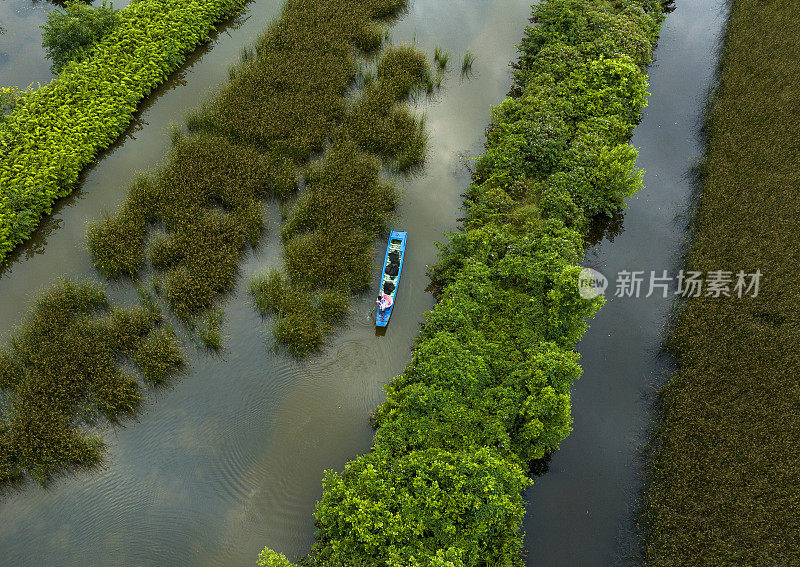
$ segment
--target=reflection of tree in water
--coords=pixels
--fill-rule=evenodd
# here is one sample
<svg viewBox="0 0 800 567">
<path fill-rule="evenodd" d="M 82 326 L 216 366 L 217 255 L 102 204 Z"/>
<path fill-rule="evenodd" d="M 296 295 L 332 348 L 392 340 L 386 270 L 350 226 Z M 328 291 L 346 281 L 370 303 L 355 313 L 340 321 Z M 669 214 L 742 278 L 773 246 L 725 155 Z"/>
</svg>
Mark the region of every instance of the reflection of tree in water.
<svg viewBox="0 0 800 567">
<path fill-rule="evenodd" d="M 605 239 L 612 243 L 616 237 L 624 231 L 624 212 L 618 211 L 612 216 L 600 215 L 591 220 L 588 233 L 586 239 L 586 246 L 595 246 Z"/>
<path fill-rule="evenodd" d="M 37 228 L 31 238 L 17 247 L 7 255 L 3 263 L 0 267 L 0 277 L 12 272 L 13 266 L 19 262 L 30 260 L 37 255 L 45 252 L 48 238 L 54 232 L 62 227 L 62 218 L 48 217 L 42 220 L 41 224 Z M 64 206 L 60 203 L 56 204 Z"/>
<path fill-rule="evenodd" d="M 544 457 L 540 459 L 534 460 L 528 463 L 531 476 L 541 476 L 545 474 L 549 471 L 549 467 L 552 457 L 552 453 L 547 453 Z"/>
<path fill-rule="evenodd" d="M 12 272 L 14 267 L 17 263 L 27 261 L 46 251 L 48 240 L 55 232 L 63 228 L 64 217 L 65 211 L 85 196 L 83 189 L 83 183 L 87 175 L 96 165 L 92 165 L 82 172 L 74 190 L 70 195 L 60 199 L 54 203 L 51 214 L 43 216 L 39 225 L 34 231 L 30 238 L 18 246 L 8 254 L 0 267 L 0 278 Z M 100 155 L 110 151 L 110 149 L 100 153 Z"/>
</svg>

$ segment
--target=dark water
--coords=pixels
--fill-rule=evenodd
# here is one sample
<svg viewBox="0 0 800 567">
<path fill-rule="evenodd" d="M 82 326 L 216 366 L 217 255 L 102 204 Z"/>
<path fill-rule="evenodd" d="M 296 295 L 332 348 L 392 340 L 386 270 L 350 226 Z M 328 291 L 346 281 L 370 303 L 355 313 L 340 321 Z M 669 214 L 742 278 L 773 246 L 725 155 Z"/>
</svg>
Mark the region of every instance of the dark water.
<svg viewBox="0 0 800 567">
<path fill-rule="evenodd" d="M 716 48 L 726 15 L 721 0 L 679 0 L 663 26 L 655 62 L 648 70 L 651 94 L 644 118 L 631 142 L 640 149 L 638 166 L 646 170 L 644 187 L 608 236 L 587 252 L 586 265 L 597 269 L 610 279 L 607 301 L 578 347 L 582 356 L 583 378 L 575 384 L 573 398 L 574 431 L 553 457 L 547 474 L 537 479 L 528 493 L 529 505 L 525 525 L 529 566 L 590 566 L 616 564 L 637 564 L 634 511 L 641 492 L 642 448 L 651 419 L 654 385 L 664 378 L 666 362 L 658 356 L 660 339 L 673 298 L 663 299 L 659 290 L 649 298 L 613 298 L 618 272 L 640 270 L 647 272 L 642 295 L 648 291 L 650 270 L 675 276 L 686 233 L 685 215 L 692 185 L 687 173 L 700 157 L 699 119 L 717 60 Z"/>
<path fill-rule="evenodd" d="M 191 368 L 168 388 L 154 392 L 139 419 L 102 434 L 108 445 L 106 467 L 57 480 L 46 490 L 33 485 L 0 500 L 0 566 L 252 566 L 259 551 L 266 544 L 291 556 L 305 553 L 313 540 L 313 507 L 321 492 L 322 471 L 327 468 L 341 469 L 346 461 L 370 449 L 371 433 L 365 417 L 383 398 L 381 386 L 404 367 L 423 312 L 432 306 L 424 270 L 436 258 L 433 242 L 456 225 L 460 196 L 469 181 L 462 157 L 480 152 L 491 105 L 500 102 L 510 86 L 509 62 L 515 58 L 515 47 L 530 14 L 530 0 L 417 0 L 392 32 L 396 43 L 413 41 L 431 56 L 437 44 L 453 53 L 444 91 L 418 109 L 427 114 L 432 147 L 424 175 L 400 183 L 403 199 L 393 228 L 409 231 L 409 242 L 395 311 L 386 336 L 375 337 L 371 294 L 356 303 L 347 328 L 338 333 L 323 354 L 300 364 L 271 352 L 263 325 L 244 292 L 248 276 L 280 261 L 278 208 L 268 207 L 271 229 L 260 248 L 246 257 L 237 289 L 226 303 L 225 348 L 219 356 L 209 356 L 189 347 Z M 0 331 L 4 334 L 24 316 L 35 291 L 61 275 L 94 275 L 84 243 L 85 224 L 121 202 L 135 172 L 155 166 L 169 146 L 169 126 L 226 79 L 226 69 L 279 11 L 281 0 L 254 0 L 246 17 L 223 29 L 209 48 L 204 50 L 149 100 L 128 135 L 85 174 L 80 190 L 57 207 L 54 215 L 0 275 Z M 471 80 L 461 81 L 457 70 L 466 48 L 477 56 Z M 37 58 L 18 56 L 14 67 L 24 82 L 31 79 Z M 9 12 L 31 8 L 30 0 L 0 0 L 4 24 Z M 12 52 L 8 33 L 0 37 L 0 52 Z M 0 68 L 4 83 L 9 64 Z M 376 250 L 376 281 L 380 250 Z"/>
</svg>

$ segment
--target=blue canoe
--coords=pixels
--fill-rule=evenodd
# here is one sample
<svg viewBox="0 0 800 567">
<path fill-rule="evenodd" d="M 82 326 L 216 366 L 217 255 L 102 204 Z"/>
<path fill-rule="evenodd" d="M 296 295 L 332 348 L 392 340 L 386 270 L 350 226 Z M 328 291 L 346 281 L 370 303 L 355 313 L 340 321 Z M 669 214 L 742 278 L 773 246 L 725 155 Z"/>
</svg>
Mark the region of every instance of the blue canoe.
<svg viewBox="0 0 800 567">
<path fill-rule="evenodd" d="M 382 293 L 391 297 L 392 301 L 392 305 L 382 312 L 379 308 L 376 317 L 376 326 L 384 327 L 388 324 L 394 305 L 403 263 L 407 237 L 407 232 L 401 231 L 392 231 L 388 243 L 384 260 L 381 282 L 378 295 Z"/>
</svg>

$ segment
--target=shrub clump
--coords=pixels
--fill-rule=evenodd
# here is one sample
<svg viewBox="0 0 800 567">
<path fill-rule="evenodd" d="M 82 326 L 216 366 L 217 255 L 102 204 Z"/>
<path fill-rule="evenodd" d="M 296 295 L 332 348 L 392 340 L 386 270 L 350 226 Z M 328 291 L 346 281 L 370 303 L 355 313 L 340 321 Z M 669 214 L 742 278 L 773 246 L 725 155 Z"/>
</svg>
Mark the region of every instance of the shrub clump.
<svg viewBox="0 0 800 567">
<path fill-rule="evenodd" d="M 57 72 L 70 61 L 79 61 L 85 53 L 88 47 L 104 36 L 120 23 L 120 17 L 117 11 L 113 8 L 113 4 L 107 4 L 106 0 L 99 6 L 93 7 L 80 0 L 67 1 L 63 11 L 54 10 L 48 14 L 47 21 L 43 27 L 42 38 L 42 44 L 49 58 L 53 61 L 53 69 Z"/>
<path fill-rule="evenodd" d="M 473 453 L 453 452 L 433 448 L 408 453 L 396 458 L 379 450 L 347 464 L 343 473 L 326 472 L 323 496 L 317 507 L 317 521 L 325 527 L 315 563 L 319 565 L 350 565 L 349 558 L 380 557 L 383 565 L 495 565 L 499 567 L 513 566 L 520 551 L 520 541 L 514 535 L 524 508 L 520 494 L 530 482 L 519 466 L 511 466 L 486 448 Z"/>
</svg>

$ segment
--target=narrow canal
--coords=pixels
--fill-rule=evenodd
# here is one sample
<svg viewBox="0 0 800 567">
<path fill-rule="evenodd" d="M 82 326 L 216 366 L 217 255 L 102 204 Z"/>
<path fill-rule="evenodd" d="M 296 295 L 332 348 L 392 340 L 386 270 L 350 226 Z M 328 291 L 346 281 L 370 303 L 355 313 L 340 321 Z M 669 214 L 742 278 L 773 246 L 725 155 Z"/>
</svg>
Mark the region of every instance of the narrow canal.
<svg viewBox="0 0 800 567">
<path fill-rule="evenodd" d="M 403 369 L 424 311 L 432 306 L 424 270 L 435 258 L 434 241 L 456 226 L 460 196 L 470 180 L 463 159 L 481 150 L 490 107 L 504 97 L 511 83 L 510 63 L 530 14 L 530 0 L 412 0 L 409 12 L 391 31 L 395 42 L 414 42 L 431 56 L 438 44 L 453 54 L 443 92 L 418 106 L 426 114 L 431 136 L 429 159 L 423 175 L 399 182 L 403 196 L 394 227 L 409 231 L 410 237 L 397 311 L 385 337 L 375 336 L 371 295 L 356 303 L 347 328 L 337 334 L 323 354 L 300 364 L 271 352 L 263 324 L 245 292 L 248 276 L 280 261 L 279 214 L 275 205 L 266 210 L 271 227 L 261 246 L 244 260 L 238 287 L 226 303 L 225 347 L 218 357 L 188 348 L 191 367 L 168 387 L 152 393 L 138 421 L 103 431 L 108 447 L 104 468 L 56 480 L 47 490 L 31 485 L 0 500 L 0 566 L 251 566 L 265 544 L 290 556 L 306 553 L 313 540 L 313 507 L 320 495 L 322 473 L 325 468 L 341 469 L 346 461 L 370 448 L 371 435 L 366 416 L 383 399 L 382 384 Z M 18 251 L 0 275 L 0 331 L 4 336 L 26 313 L 36 291 L 62 275 L 95 276 L 84 243 L 85 224 L 119 205 L 136 171 L 154 167 L 169 146 L 169 127 L 225 80 L 228 66 L 280 10 L 282 0 L 253 0 L 246 14 L 220 29 L 209 46 L 201 50 L 172 79 L 149 98 L 126 136 L 85 173 L 79 190 L 59 204 L 32 241 Z M 9 53 L 6 62 L 0 61 L 0 83 L 24 85 L 49 76 L 40 49 L 17 54 L 12 36 L 38 45 L 36 24 L 29 18 L 26 30 L 0 35 L 0 53 Z M 35 9 L 32 16 L 43 22 L 43 9 L 53 5 L 23 0 L 4 0 L 0 5 L 3 27 L 11 26 L 8 14 Z M 470 80 L 460 80 L 458 67 L 467 48 L 477 56 Z M 129 295 L 129 285 L 112 284 L 112 295 Z"/>
<path fill-rule="evenodd" d="M 645 187 L 631 202 L 623 217 L 609 224 L 601 240 L 587 250 L 585 265 L 598 270 L 608 278 L 607 302 L 578 346 L 584 375 L 573 387 L 574 431 L 553 456 L 548 471 L 528 490 L 528 513 L 524 524 L 529 566 L 588 566 L 641 564 L 637 546 L 635 513 L 641 496 L 642 450 L 653 415 L 654 390 L 668 372 L 667 362 L 658 354 L 664 326 L 673 302 L 674 283 L 666 300 L 658 287 L 648 299 L 650 271 L 676 277 L 686 236 L 686 216 L 692 188 L 691 169 L 701 157 L 702 148 L 699 133 L 701 114 L 717 60 L 717 48 L 727 13 L 722 0 L 676 0 L 676 10 L 666 17 L 653 63 L 648 70 L 651 96 L 641 124 L 637 128 L 631 143 L 639 149 L 638 166 L 645 170 Z M 644 271 L 641 297 L 615 297 L 617 275 L 622 272 Z"/>
</svg>

